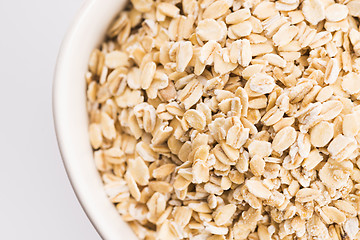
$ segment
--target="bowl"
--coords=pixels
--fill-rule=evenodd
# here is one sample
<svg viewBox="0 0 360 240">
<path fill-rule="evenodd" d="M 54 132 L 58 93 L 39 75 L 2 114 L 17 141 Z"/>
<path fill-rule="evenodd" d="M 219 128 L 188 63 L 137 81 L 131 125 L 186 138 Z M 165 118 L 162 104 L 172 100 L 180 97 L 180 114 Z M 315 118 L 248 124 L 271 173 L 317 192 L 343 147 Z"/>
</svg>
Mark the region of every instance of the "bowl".
<svg viewBox="0 0 360 240">
<path fill-rule="evenodd" d="M 124 222 L 114 206 L 106 196 L 100 176 L 96 169 L 93 157 L 93 152 L 89 142 L 88 127 L 88 116 L 86 108 L 86 82 L 84 77 L 87 70 L 87 64 L 91 51 L 98 46 L 104 39 L 106 30 L 113 19 L 121 10 L 126 5 L 127 1 L 123 0 L 87 0 L 83 4 L 66 34 L 60 49 L 57 62 L 53 87 L 53 110 L 55 126 L 58 143 L 63 161 L 68 175 L 76 195 L 88 217 L 102 238 L 107 240 L 118 239 L 137 239 L 128 224 Z"/>
</svg>

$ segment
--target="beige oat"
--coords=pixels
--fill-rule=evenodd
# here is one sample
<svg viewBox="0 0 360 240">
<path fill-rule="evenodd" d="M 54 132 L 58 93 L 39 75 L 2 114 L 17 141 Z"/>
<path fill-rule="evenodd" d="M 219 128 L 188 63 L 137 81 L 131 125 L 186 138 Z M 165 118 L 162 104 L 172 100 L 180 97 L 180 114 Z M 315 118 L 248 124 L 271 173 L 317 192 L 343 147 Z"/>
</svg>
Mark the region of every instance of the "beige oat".
<svg viewBox="0 0 360 240">
<path fill-rule="evenodd" d="M 295 197 L 296 201 L 303 202 L 308 202 L 313 200 L 320 196 L 320 192 L 314 189 L 308 188 L 302 188 L 297 192 Z"/>
<path fill-rule="evenodd" d="M 347 183 L 349 176 L 349 170 L 351 170 L 351 166 L 349 162 L 345 161 L 346 162 L 338 163 L 327 163 L 323 166 L 319 172 L 319 176 L 322 181 L 327 187 L 331 188 L 338 189 L 342 187 Z"/>
<path fill-rule="evenodd" d="M 284 67 L 286 66 L 286 62 L 283 58 L 276 54 L 270 53 L 264 55 L 264 59 L 265 59 L 271 64 L 278 67 Z"/>
<path fill-rule="evenodd" d="M 197 35 L 204 41 L 214 40 L 215 41 L 219 41 L 225 37 L 226 31 L 226 25 L 222 22 L 218 22 L 213 19 L 206 19 L 199 22 L 197 27 L 196 30 Z"/>
<path fill-rule="evenodd" d="M 169 163 L 171 164 L 165 164 L 153 170 L 152 175 L 155 178 L 163 178 L 169 176 L 174 170 L 176 166 L 176 165 Z"/>
<path fill-rule="evenodd" d="M 302 11 L 305 17 L 305 18 L 310 24 L 315 25 L 325 18 L 325 11 L 324 6 L 322 1 L 318 0 L 304 0 L 302 8 Z"/>
<path fill-rule="evenodd" d="M 344 222 L 346 219 L 346 218 L 345 214 L 341 212 L 341 211 L 334 207 L 326 206 L 322 208 L 322 210 L 327 217 L 329 218 L 331 224 L 332 223 L 334 222 L 340 224 Z"/>
<path fill-rule="evenodd" d="M 353 217 L 356 216 L 356 210 L 354 206 L 352 205 L 350 201 L 342 200 L 338 200 L 334 202 L 334 206 L 341 211 L 347 216 L 349 217 Z"/>
<path fill-rule="evenodd" d="M 292 24 L 296 24 L 302 22 L 304 20 L 304 16 L 302 12 L 303 11 L 298 10 L 296 11 L 291 11 L 288 13 Z"/>
<path fill-rule="evenodd" d="M 272 108 L 264 115 L 263 116 L 261 120 L 264 124 L 264 125 L 269 126 L 275 125 L 277 123 L 283 119 L 284 111 L 281 110 L 276 106 Z"/>
<path fill-rule="evenodd" d="M 275 87 L 275 83 L 273 78 L 271 76 L 261 73 L 256 73 L 250 78 L 249 83 L 249 88 L 253 91 L 257 93 L 262 94 L 270 93 L 273 89 Z"/>
<path fill-rule="evenodd" d="M 360 14 L 360 3 L 357 1 L 354 0 L 352 1 L 347 2 L 346 6 L 348 7 L 349 11 L 349 13 L 353 16 L 358 17 Z"/>
<path fill-rule="evenodd" d="M 202 112 L 191 109 L 187 111 L 186 111 L 184 115 L 184 117 L 189 126 L 194 128 L 197 130 L 203 130 L 206 124 L 206 120 L 205 116 Z"/>
<path fill-rule="evenodd" d="M 263 141 L 255 140 L 251 142 L 248 147 L 250 156 L 254 156 L 256 155 L 262 157 L 266 157 L 270 155 L 272 150 L 271 148 L 271 144 L 269 142 Z"/>
<path fill-rule="evenodd" d="M 156 64 L 153 62 L 149 62 L 147 63 L 146 63 L 142 71 L 141 72 L 140 79 L 142 80 L 141 87 L 144 89 L 148 89 L 150 86 L 152 82 L 155 75 L 156 68 Z"/>
<path fill-rule="evenodd" d="M 131 173 L 127 172 L 125 175 L 125 179 L 129 188 L 129 191 L 133 197 L 136 201 L 139 201 L 141 197 L 141 194 L 139 188 L 138 188 L 136 183 Z"/>
<path fill-rule="evenodd" d="M 195 161 L 192 168 L 192 182 L 195 183 L 200 183 L 209 181 L 209 168 L 203 160 L 195 160 Z"/>
<path fill-rule="evenodd" d="M 118 67 L 122 67 L 127 65 L 128 63 L 128 57 L 126 53 L 118 51 L 114 51 L 107 54 L 106 53 L 105 60 L 105 65 L 110 68 L 114 69 Z"/>
<path fill-rule="evenodd" d="M 102 113 L 101 116 L 101 123 L 102 133 L 105 138 L 110 139 L 114 139 L 116 136 L 115 122 L 114 121 L 108 114 L 104 113 Z"/>
<path fill-rule="evenodd" d="M 328 84 L 331 84 L 335 82 L 336 81 L 339 74 L 340 70 L 338 62 L 336 58 L 332 58 L 328 63 L 326 67 L 326 70 L 324 78 L 325 78 L 324 82 Z"/>
<path fill-rule="evenodd" d="M 343 106 L 341 102 L 336 100 L 329 100 L 322 104 L 321 112 L 323 121 L 324 120 L 331 120 L 338 116 L 342 110 L 343 108 Z"/>
<path fill-rule="evenodd" d="M 316 147 L 323 147 L 329 143 L 333 137 L 334 133 L 334 127 L 332 123 L 329 123 L 325 121 L 322 121 L 313 127 L 310 132 L 310 140 L 312 145 Z"/>
<path fill-rule="evenodd" d="M 226 18 L 226 24 L 237 24 L 246 20 L 250 18 L 251 14 L 249 9 L 247 8 L 243 8 L 245 9 L 240 9 L 227 15 Z"/>
<path fill-rule="evenodd" d="M 360 92 L 360 76 L 356 73 L 351 72 L 343 77 L 342 80 L 341 86 L 343 90 L 347 92 L 349 94 L 354 94 Z"/>
<path fill-rule="evenodd" d="M 216 225 L 220 226 L 226 224 L 232 217 L 236 210 L 236 205 L 234 204 L 227 204 L 229 205 L 225 205 L 218 208 L 220 209 L 217 209 L 217 212 L 214 218 Z"/>
<path fill-rule="evenodd" d="M 90 142 L 93 148 L 95 149 L 99 148 L 102 144 L 103 139 L 102 137 L 101 126 L 99 124 L 93 123 L 89 125 L 89 132 Z"/>
<path fill-rule="evenodd" d="M 141 157 L 138 157 L 134 159 L 129 159 L 128 165 L 129 163 L 128 170 L 134 179 L 138 184 L 143 186 L 148 184 L 150 176 L 149 175 L 149 171 L 147 166 L 144 161 Z"/>
<path fill-rule="evenodd" d="M 183 72 L 189 63 L 193 55 L 193 50 L 192 45 L 190 41 L 186 41 L 184 42 L 180 42 L 176 59 L 177 64 L 177 68 L 176 68 L 178 72 Z"/>
<path fill-rule="evenodd" d="M 157 7 L 160 12 L 165 15 L 171 17 L 175 17 L 179 14 L 180 10 L 179 8 L 178 8 L 172 4 L 163 2 L 164 3 L 160 3 Z"/>
<path fill-rule="evenodd" d="M 170 1 L 131 0 L 131 4 L 117 16 L 107 30 L 105 41 L 90 54 L 88 71 L 85 75 L 90 144 L 94 150 L 94 161 L 104 183 L 105 192 L 118 211 L 140 239 L 191 239 L 228 240 L 247 239 L 259 240 L 282 239 L 359 239 L 359 211 L 360 171 L 359 167 L 360 97 L 360 34 L 359 29 L 360 5 L 358 0 L 288 0 L 270 1 L 192 0 Z"/>
<path fill-rule="evenodd" d="M 303 167 L 308 171 L 309 171 L 315 168 L 323 159 L 323 157 L 317 149 L 313 149 L 309 154 L 304 160 L 302 164 Z"/>
<path fill-rule="evenodd" d="M 250 34 L 252 30 L 252 26 L 250 22 L 248 21 L 243 21 L 245 22 L 241 22 L 234 25 L 230 26 L 228 30 L 228 34 L 229 38 L 233 39 L 237 39 L 238 37 L 242 37 L 250 35 Z"/>
<path fill-rule="evenodd" d="M 273 2 L 263 1 L 256 5 L 256 6 L 254 9 L 253 14 L 258 18 L 262 20 L 263 20 L 272 16 L 276 14 L 277 12 L 275 8 L 275 4 Z"/>
<path fill-rule="evenodd" d="M 191 107 L 200 99 L 202 95 L 203 88 L 202 84 L 197 80 L 195 79 L 186 85 L 184 89 L 182 89 L 177 98 L 180 101 L 184 104 L 185 108 L 185 109 L 189 109 Z"/>
<path fill-rule="evenodd" d="M 332 4 L 326 7 L 325 14 L 327 22 L 328 21 L 337 22 L 342 20 L 346 18 L 349 12 L 348 7 L 342 4 L 336 3 L 334 4 Z"/>
<path fill-rule="evenodd" d="M 324 102 L 330 99 L 334 92 L 333 88 L 331 86 L 327 86 L 323 88 L 322 88 L 319 92 L 316 97 L 316 101 L 320 102 Z"/>
<path fill-rule="evenodd" d="M 262 199 L 268 199 L 271 197 L 271 193 L 270 190 L 267 189 L 261 181 L 257 180 L 250 180 L 252 179 L 245 181 L 246 186 L 251 193 L 258 197 Z"/>
<path fill-rule="evenodd" d="M 295 26 L 291 26 L 290 23 L 287 23 L 280 27 L 280 29 L 275 33 L 273 37 L 273 41 L 275 45 L 280 47 L 289 44 L 292 40 L 297 34 L 298 32 L 298 28 Z"/>
<path fill-rule="evenodd" d="M 239 149 L 247 140 L 249 136 L 249 129 L 245 128 L 239 124 L 232 126 L 228 131 L 226 138 L 226 143 L 230 146 L 236 149 Z"/>
<path fill-rule="evenodd" d="M 360 127 L 359 118 L 357 113 L 354 113 L 350 114 L 346 114 L 343 118 L 343 124 L 342 128 L 343 132 L 344 135 L 350 137 L 357 135 L 358 131 L 359 133 Z"/>
<path fill-rule="evenodd" d="M 282 129 L 276 134 L 272 143 L 272 147 L 275 151 L 280 152 L 284 151 L 285 150 L 291 146 L 295 141 L 297 136 L 297 134 L 294 128 L 289 126 Z"/>
<path fill-rule="evenodd" d="M 249 165 L 251 173 L 256 176 L 260 176 L 264 174 L 265 170 L 265 163 L 264 159 L 259 156 L 260 155 L 255 155 L 254 158 L 253 156 L 249 162 Z"/>
<path fill-rule="evenodd" d="M 356 143 L 354 138 L 352 137 L 348 137 L 340 134 L 335 138 L 332 140 L 327 149 L 331 156 L 331 157 L 340 161 L 350 156 L 356 148 Z"/>
<path fill-rule="evenodd" d="M 230 6 L 229 5 L 226 1 L 222 0 L 218 0 L 220 1 L 215 1 L 206 8 L 203 14 L 203 17 L 204 19 L 209 18 L 216 19 L 220 17 L 226 13 Z"/>
</svg>

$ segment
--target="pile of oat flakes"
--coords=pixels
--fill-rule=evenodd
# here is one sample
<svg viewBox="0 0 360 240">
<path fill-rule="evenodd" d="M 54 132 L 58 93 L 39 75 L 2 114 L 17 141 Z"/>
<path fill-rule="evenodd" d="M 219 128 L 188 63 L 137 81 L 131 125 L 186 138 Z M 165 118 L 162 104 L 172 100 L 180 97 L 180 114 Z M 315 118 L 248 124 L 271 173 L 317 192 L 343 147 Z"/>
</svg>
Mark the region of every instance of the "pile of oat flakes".
<svg viewBox="0 0 360 240">
<path fill-rule="evenodd" d="M 157 239 L 166 240 L 179 239 L 208 240 L 235 239 L 267 240 L 274 239 L 360 239 L 359 226 L 360 200 L 360 160 L 359 155 L 360 131 L 360 34 L 359 30 L 360 0 L 287 0 L 273 1 L 251 0 L 156 0 L 132 0 L 127 9 L 121 13 L 108 29 L 106 41 L 91 54 L 88 72 L 86 76 L 88 105 L 90 120 L 89 132 L 96 165 L 101 174 L 107 194 L 125 220 L 129 223 L 140 239 Z"/>
</svg>

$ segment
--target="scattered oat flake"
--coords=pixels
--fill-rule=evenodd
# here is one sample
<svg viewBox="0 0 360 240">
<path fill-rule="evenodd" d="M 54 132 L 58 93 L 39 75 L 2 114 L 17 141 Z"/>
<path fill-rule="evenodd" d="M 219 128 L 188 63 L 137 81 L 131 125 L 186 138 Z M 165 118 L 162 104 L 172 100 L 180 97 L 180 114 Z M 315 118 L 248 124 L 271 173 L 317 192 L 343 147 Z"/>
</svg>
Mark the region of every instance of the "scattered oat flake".
<svg viewBox="0 0 360 240">
<path fill-rule="evenodd" d="M 252 179 L 248 180 L 245 183 L 250 192 L 256 196 L 262 199 L 269 199 L 271 195 L 270 189 L 269 191 L 262 182 L 258 180 L 250 180 Z"/>
<path fill-rule="evenodd" d="M 325 11 L 326 20 L 328 21 L 337 22 L 342 20 L 346 18 L 349 12 L 349 11 L 348 7 L 342 4 L 336 3 L 328 6 Z"/>
<path fill-rule="evenodd" d="M 204 19 L 198 23 L 198 25 L 196 29 L 196 32 L 203 41 L 208 41 L 210 40 L 219 41 L 225 37 L 226 31 L 226 27 L 224 23 L 222 23 L 218 22 L 213 19 Z"/>
<path fill-rule="evenodd" d="M 203 17 L 204 19 L 209 18 L 216 19 L 220 17 L 226 13 L 230 6 L 229 5 L 226 1 L 222 0 L 218 0 L 220 1 L 214 1 L 211 5 L 206 8 L 203 14 Z"/>
<path fill-rule="evenodd" d="M 250 89 L 255 92 L 263 94 L 270 93 L 273 89 L 275 87 L 275 83 L 273 78 L 271 76 L 261 73 L 255 73 L 250 79 Z"/>
<path fill-rule="evenodd" d="M 321 0 L 304 0 L 302 8 L 302 11 L 305 17 L 305 18 L 310 24 L 315 25 L 325 18 L 325 11 L 323 3 Z"/>
</svg>

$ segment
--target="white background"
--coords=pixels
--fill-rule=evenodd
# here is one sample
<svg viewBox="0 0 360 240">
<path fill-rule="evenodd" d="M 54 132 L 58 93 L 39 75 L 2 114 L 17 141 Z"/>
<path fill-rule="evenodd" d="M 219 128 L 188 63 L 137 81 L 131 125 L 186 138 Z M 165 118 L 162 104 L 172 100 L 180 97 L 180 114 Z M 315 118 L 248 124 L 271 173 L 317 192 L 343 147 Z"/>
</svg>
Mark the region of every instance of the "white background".
<svg viewBox="0 0 360 240">
<path fill-rule="evenodd" d="M 51 93 L 53 73 L 57 54 L 61 41 L 76 12 L 81 5 L 82 0 L 14 0 L 10 1 L 0 0 L 0 171 L 0 240 L 96 240 L 101 239 L 85 215 L 74 194 L 66 175 L 57 146 L 53 124 L 51 104 Z"/>
</svg>

